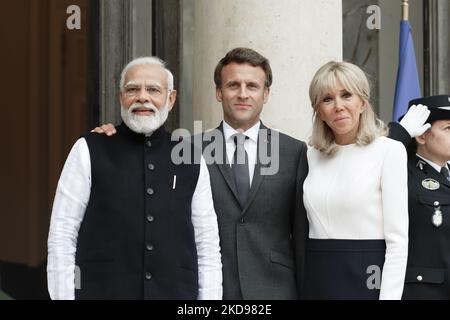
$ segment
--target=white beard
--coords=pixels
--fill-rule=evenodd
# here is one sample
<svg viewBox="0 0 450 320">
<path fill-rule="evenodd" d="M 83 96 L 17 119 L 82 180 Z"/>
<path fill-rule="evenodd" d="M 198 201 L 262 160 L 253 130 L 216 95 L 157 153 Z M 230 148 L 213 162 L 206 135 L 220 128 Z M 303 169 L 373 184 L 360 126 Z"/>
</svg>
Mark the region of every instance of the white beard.
<svg viewBox="0 0 450 320">
<path fill-rule="evenodd" d="M 133 131 L 140 134 L 151 134 L 163 125 L 167 119 L 169 111 L 168 105 L 169 101 L 168 98 L 165 106 L 160 110 L 150 103 L 141 104 L 137 102 L 132 104 L 128 109 L 122 106 L 121 107 L 121 116 L 125 124 Z M 143 108 L 154 111 L 154 114 L 148 116 L 138 115 L 131 112 L 137 108 Z"/>
</svg>

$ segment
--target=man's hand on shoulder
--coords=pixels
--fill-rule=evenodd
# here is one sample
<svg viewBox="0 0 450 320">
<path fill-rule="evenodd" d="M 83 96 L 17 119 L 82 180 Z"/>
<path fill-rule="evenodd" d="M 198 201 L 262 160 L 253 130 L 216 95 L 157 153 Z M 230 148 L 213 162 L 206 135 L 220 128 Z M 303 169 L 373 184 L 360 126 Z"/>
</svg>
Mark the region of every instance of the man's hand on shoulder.
<svg viewBox="0 0 450 320">
<path fill-rule="evenodd" d="M 104 124 L 99 127 L 94 128 L 94 129 L 90 131 L 93 132 L 101 134 L 106 134 L 107 136 L 111 136 L 115 134 L 117 132 L 114 125 L 110 123 L 106 124 Z"/>
</svg>

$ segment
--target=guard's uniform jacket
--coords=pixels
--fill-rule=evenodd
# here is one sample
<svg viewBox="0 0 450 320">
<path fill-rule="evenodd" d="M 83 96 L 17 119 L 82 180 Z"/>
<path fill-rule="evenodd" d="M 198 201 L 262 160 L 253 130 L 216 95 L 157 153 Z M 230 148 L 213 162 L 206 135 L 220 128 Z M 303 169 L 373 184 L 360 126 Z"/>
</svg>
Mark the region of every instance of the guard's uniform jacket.
<svg viewBox="0 0 450 320">
<path fill-rule="evenodd" d="M 450 182 L 441 174 L 420 158 L 413 152 L 408 152 L 408 159 L 409 218 L 409 245 L 408 260 L 403 299 L 450 299 Z M 406 130 L 397 123 L 391 123 L 390 128 L 390 137 L 401 142 L 406 146 L 411 142 L 411 138 Z"/>
</svg>

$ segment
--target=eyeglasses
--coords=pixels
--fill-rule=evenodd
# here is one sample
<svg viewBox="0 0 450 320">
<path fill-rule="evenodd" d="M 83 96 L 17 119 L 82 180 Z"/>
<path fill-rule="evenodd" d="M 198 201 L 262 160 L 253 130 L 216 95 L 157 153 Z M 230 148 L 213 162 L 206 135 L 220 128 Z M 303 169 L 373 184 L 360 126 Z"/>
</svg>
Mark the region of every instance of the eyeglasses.
<svg viewBox="0 0 450 320">
<path fill-rule="evenodd" d="M 164 89 L 158 86 L 146 86 L 145 89 L 145 93 L 154 98 L 157 98 L 163 95 L 163 94 L 166 89 Z M 133 97 L 138 96 L 141 92 L 143 87 L 139 86 L 131 85 L 130 86 L 126 86 L 123 90 L 124 94 L 128 97 Z"/>
</svg>

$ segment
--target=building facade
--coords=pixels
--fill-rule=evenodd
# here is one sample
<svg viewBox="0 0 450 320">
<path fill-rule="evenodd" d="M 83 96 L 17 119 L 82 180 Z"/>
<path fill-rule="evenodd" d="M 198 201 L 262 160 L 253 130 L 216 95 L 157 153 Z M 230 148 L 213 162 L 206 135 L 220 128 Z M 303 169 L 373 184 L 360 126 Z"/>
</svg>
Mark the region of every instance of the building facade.
<svg viewBox="0 0 450 320">
<path fill-rule="evenodd" d="M 1 81 L 6 103 L 4 109 L 8 116 L 2 127 L 1 140 L 5 155 L 1 159 L 3 208 L 0 217 L 0 287 L 14 298 L 47 298 L 45 273 L 46 245 L 51 208 L 57 182 L 66 157 L 74 141 L 86 131 L 104 122 L 119 123 L 118 84 L 121 70 L 127 61 L 139 56 L 156 55 L 167 61 L 175 77 L 175 86 L 178 91 L 178 101 L 168 120 L 168 129 L 185 128 L 193 132 L 216 127 L 223 116 L 221 106 L 215 99 L 213 73 L 215 65 L 228 50 L 238 46 L 251 47 L 269 58 L 274 74 L 271 96 L 263 111 L 262 120 L 267 125 L 302 140 L 307 140 L 311 130 L 312 112 L 308 96 L 309 82 L 317 68 L 329 60 L 346 60 L 359 64 L 373 82 L 373 103 L 382 120 L 389 121 L 391 117 L 398 60 L 398 40 L 402 1 L 380 0 L 228 0 L 39 0 L 17 0 L 4 2 L 0 29 L 4 48 L 0 53 L 6 72 Z M 450 24 L 450 2 L 437 0 L 410 0 L 410 16 L 423 95 L 450 93 Z"/>
</svg>

